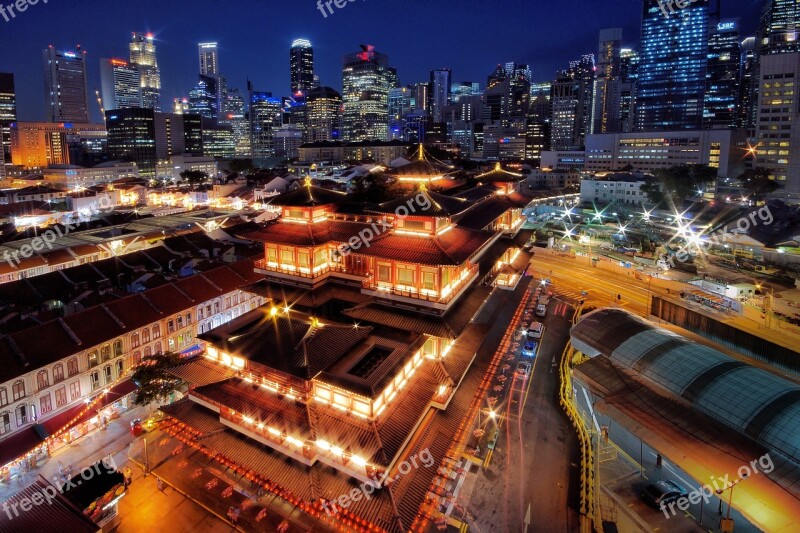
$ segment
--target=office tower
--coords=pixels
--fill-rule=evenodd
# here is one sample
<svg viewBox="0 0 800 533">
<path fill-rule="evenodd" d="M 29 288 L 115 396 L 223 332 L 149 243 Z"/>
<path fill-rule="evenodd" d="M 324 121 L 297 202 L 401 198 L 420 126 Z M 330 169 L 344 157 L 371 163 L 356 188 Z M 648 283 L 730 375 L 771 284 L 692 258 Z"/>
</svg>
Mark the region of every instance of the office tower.
<svg viewBox="0 0 800 533">
<path fill-rule="evenodd" d="M 345 55 L 343 62 L 343 91 L 342 95 L 344 112 L 343 121 L 343 136 L 345 141 L 378 140 L 386 141 L 388 137 L 388 100 L 389 90 L 396 85 L 397 76 L 395 70 L 389 66 L 388 56 L 377 52 L 372 45 L 361 45 L 362 51 Z"/>
<path fill-rule="evenodd" d="M 800 109 L 798 105 L 797 81 L 800 77 L 800 51 L 764 54 L 760 59 L 760 77 L 758 115 L 756 133 L 758 142 L 755 164 L 756 168 L 765 168 L 770 170 L 770 175 L 781 187 L 773 195 L 792 203 L 800 203 Z"/>
<path fill-rule="evenodd" d="M 218 119 L 219 115 L 219 78 L 200 74 L 198 84 L 189 92 L 189 112 L 207 118 L 214 119 Z"/>
<path fill-rule="evenodd" d="M 452 73 L 450 69 L 438 69 L 430 71 L 430 111 L 433 117 L 433 122 L 443 122 L 444 116 L 444 109 L 450 102 Z"/>
<path fill-rule="evenodd" d="M 249 83 L 250 107 L 250 139 L 252 158 L 268 158 L 275 155 L 274 132 L 282 126 L 282 98 L 272 97 L 272 93 L 266 92 L 254 91 Z"/>
<path fill-rule="evenodd" d="M 310 42 L 306 39 L 297 39 L 293 41 L 290 51 L 290 72 L 291 92 L 296 97 L 305 95 L 308 91 L 314 87 L 314 62 L 313 49 Z"/>
<path fill-rule="evenodd" d="M 174 98 L 173 101 L 172 112 L 175 114 L 184 114 L 189 113 L 190 107 L 188 98 L 184 97 L 185 98 Z"/>
<path fill-rule="evenodd" d="M 213 77 L 219 75 L 218 56 L 218 44 L 215 42 L 211 43 L 199 43 L 198 46 L 200 70 L 200 74 L 204 76 Z"/>
<path fill-rule="evenodd" d="M 0 73 L 0 152 L 3 152 L 3 159 L 6 164 L 11 164 L 10 139 L 10 125 L 17 120 L 16 97 L 14 79 L 13 73 Z M 0 173 L 4 172 L 3 165 L 0 163 Z"/>
<path fill-rule="evenodd" d="M 769 54 L 792 52 L 800 51 L 800 40 L 798 40 L 798 26 L 800 26 L 800 3 L 796 0 L 764 0 L 758 35 L 757 52 L 758 57 Z"/>
<path fill-rule="evenodd" d="M 636 128 L 640 131 L 664 131 L 686 129 L 700 129 L 702 125 L 708 43 L 709 0 L 700 0 L 666 16 L 657 2 L 644 0 L 641 35 L 640 65 L 638 71 L 636 106 Z"/>
<path fill-rule="evenodd" d="M 736 127 L 739 116 L 737 107 L 739 99 L 740 85 L 741 51 L 738 19 L 720 20 L 710 28 L 705 95 L 704 99 L 703 126 L 708 129 Z"/>
<path fill-rule="evenodd" d="M 58 51 L 52 45 L 43 51 L 46 109 L 47 119 L 52 122 L 83 123 L 89 123 L 86 65 L 86 52 L 78 46 L 76 51 Z"/>
<path fill-rule="evenodd" d="M 142 100 L 140 72 L 137 67 L 121 59 L 100 59 L 101 90 L 103 107 L 104 110 L 142 107 Z"/>
<path fill-rule="evenodd" d="M 509 77 L 509 113 L 511 117 L 522 118 L 527 114 L 530 101 L 530 92 L 532 80 L 532 76 L 531 71 L 528 65 L 511 63 L 506 65 L 507 70 L 512 65 Z"/>
<path fill-rule="evenodd" d="M 453 102 L 458 102 L 461 97 L 464 96 L 481 95 L 482 91 L 478 82 L 462 82 L 451 85 L 451 97 Z"/>
<path fill-rule="evenodd" d="M 139 69 L 142 99 L 142 107 L 161 112 L 161 84 L 160 73 L 156 56 L 156 49 L 153 35 L 134 32 L 129 46 L 130 58 L 130 63 Z"/>
<path fill-rule="evenodd" d="M 506 68 L 502 65 L 497 65 L 497 66 L 493 73 L 487 77 L 487 90 L 502 82 L 508 78 L 508 74 Z"/>
<path fill-rule="evenodd" d="M 306 98 L 307 118 L 306 138 L 309 142 L 330 141 L 339 140 L 340 136 L 342 113 L 342 99 L 340 93 L 329 87 L 320 87 L 309 90 Z"/>
<path fill-rule="evenodd" d="M 640 56 L 638 52 L 632 49 L 626 48 L 622 48 L 620 52 L 620 76 L 623 81 L 636 81 L 638 78 L 638 73 L 640 62 Z"/>
<path fill-rule="evenodd" d="M 426 112 L 426 113 L 430 111 L 430 95 L 431 87 L 429 82 L 421 82 L 414 85 L 415 94 L 414 95 L 414 105 L 415 111 Z"/>
<path fill-rule="evenodd" d="M 621 131 L 621 86 L 622 82 L 620 74 L 621 66 L 621 50 L 622 28 L 611 28 L 601 30 L 599 38 L 597 71 L 594 87 L 594 101 L 592 113 L 592 133 L 615 133 Z"/>
<path fill-rule="evenodd" d="M 402 139 L 405 126 L 405 116 L 414 111 L 415 99 L 413 95 L 415 94 L 415 88 L 411 85 L 404 87 L 398 87 L 390 89 L 388 100 L 389 112 L 389 135 L 388 140 Z"/>
<path fill-rule="evenodd" d="M 132 161 L 137 164 L 141 176 L 147 178 L 155 178 L 157 162 L 168 159 L 174 155 L 186 154 L 199 156 L 203 155 L 201 116 L 192 114 L 178 115 L 170 113 L 159 113 L 152 109 L 138 108 L 110 110 L 105 114 L 108 132 L 108 150 L 112 157 Z"/>
<path fill-rule="evenodd" d="M 580 60 L 571 62 L 568 69 L 561 72 L 553 84 L 551 96 L 552 116 L 552 144 L 554 150 L 581 150 L 585 143 L 585 136 L 590 130 L 595 65 L 593 55 L 585 55 Z"/>
<path fill-rule="evenodd" d="M 236 149 L 236 142 L 234 138 L 233 129 L 230 124 L 215 121 L 215 120 L 201 117 L 202 129 L 202 141 L 203 155 L 207 157 L 221 158 L 225 159 L 235 157 Z"/>
<path fill-rule="evenodd" d="M 219 123 L 225 125 L 230 126 L 234 147 L 234 155 L 237 157 L 250 157 L 250 131 L 249 122 L 245 110 L 245 101 L 238 89 L 229 89 L 227 94 L 224 114 L 220 116 Z"/>
<path fill-rule="evenodd" d="M 638 52 L 632 49 L 622 48 L 620 54 L 620 77 L 621 81 L 620 92 L 620 131 L 626 133 L 633 132 L 635 128 L 636 83 L 638 78 L 639 56 Z"/>
<path fill-rule="evenodd" d="M 15 121 L 10 128 L 11 150 L 11 159 L 6 159 L 6 163 L 22 166 L 29 169 L 44 168 L 50 165 L 60 164 L 65 165 L 69 164 L 82 165 L 81 155 L 81 146 L 87 151 L 103 150 L 107 131 L 104 125 L 94 124 L 61 123 L 45 122 L 23 122 Z"/>
<path fill-rule="evenodd" d="M 758 66 L 756 60 L 756 38 L 751 36 L 746 38 L 741 42 L 740 47 L 741 52 L 740 59 L 740 79 L 737 109 L 738 114 L 737 123 L 737 127 L 746 128 L 749 130 L 755 128 L 758 109 L 757 105 L 758 75 Z"/>
</svg>

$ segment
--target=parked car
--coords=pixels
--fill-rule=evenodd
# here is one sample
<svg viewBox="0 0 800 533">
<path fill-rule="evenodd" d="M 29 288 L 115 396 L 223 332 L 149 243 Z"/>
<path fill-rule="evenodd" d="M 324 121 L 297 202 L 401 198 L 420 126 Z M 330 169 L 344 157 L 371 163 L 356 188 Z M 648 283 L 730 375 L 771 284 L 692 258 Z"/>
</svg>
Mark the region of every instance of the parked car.
<svg viewBox="0 0 800 533">
<path fill-rule="evenodd" d="M 520 361 L 517 368 L 515 372 L 516 374 L 526 380 L 529 376 L 531 371 L 531 364 L 524 361 Z"/>
<path fill-rule="evenodd" d="M 540 339 L 542 336 L 544 328 L 543 324 L 539 322 L 532 322 L 529 326 L 527 330 L 527 337 L 530 339 Z"/>
<path fill-rule="evenodd" d="M 538 349 L 538 343 L 535 341 L 527 341 L 523 347 L 522 352 L 523 355 L 529 357 L 534 357 Z"/>
<path fill-rule="evenodd" d="M 547 312 L 547 306 L 543 304 L 539 304 L 536 308 L 535 314 L 539 317 L 545 317 Z"/>
<path fill-rule="evenodd" d="M 687 496 L 687 491 L 675 482 L 668 480 L 661 480 L 647 486 L 641 493 L 641 498 L 652 507 L 658 508 L 675 501 L 682 497 Z"/>
</svg>

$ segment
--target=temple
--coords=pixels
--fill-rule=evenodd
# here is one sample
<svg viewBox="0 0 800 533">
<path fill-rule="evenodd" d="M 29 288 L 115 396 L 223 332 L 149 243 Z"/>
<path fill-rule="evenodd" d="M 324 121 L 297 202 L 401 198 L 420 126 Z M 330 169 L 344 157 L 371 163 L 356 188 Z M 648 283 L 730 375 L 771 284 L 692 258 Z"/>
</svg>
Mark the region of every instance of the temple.
<svg viewBox="0 0 800 533">
<path fill-rule="evenodd" d="M 230 461 L 312 515 L 324 517 L 323 505 L 350 491 L 355 484 L 397 474 L 398 464 L 428 449 L 436 460 L 436 468 L 419 468 L 326 520 L 352 531 L 406 531 L 418 521 L 422 502 L 442 499 L 459 458 L 444 456 L 472 398 L 477 378 L 468 373 L 485 331 L 470 324 L 488 295 L 490 279 L 499 286 L 512 286 L 523 274 L 530 256 L 520 251 L 526 199 L 517 188 L 523 177 L 498 168 L 479 177 L 480 185 L 451 196 L 429 190 L 430 180 L 419 180 L 416 191 L 382 204 L 352 203 L 346 194 L 317 187 L 308 178 L 304 185 L 276 197 L 271 204 L 281 209 L 280 217 L 258 231 L 241 236 L 264 243 L 264 256 L 255 263 L 255 271 L 265 277 L 245 289 L 267 300 L 267 304 L 199 336 L 206 346 L 204 357 L 174 370 L 191 385 L 187 398 L 161 409 L 176 422 L 175 431 L 187 444 L 196 445 Z"/>
</svg>

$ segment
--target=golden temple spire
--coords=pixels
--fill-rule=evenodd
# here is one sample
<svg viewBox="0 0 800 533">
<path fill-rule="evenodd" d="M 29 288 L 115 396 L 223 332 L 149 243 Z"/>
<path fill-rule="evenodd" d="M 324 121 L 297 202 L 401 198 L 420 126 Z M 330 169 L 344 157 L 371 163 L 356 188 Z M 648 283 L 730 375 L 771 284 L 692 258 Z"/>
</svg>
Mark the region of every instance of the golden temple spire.
<svg viewBox="0 0 800 533">
<path fill-rule="evenodd" d="M 304 186 L 310 189 L 312 186 L 312 179 L 310 175 L 307 175 L 304 180 Z"/>
</svg>

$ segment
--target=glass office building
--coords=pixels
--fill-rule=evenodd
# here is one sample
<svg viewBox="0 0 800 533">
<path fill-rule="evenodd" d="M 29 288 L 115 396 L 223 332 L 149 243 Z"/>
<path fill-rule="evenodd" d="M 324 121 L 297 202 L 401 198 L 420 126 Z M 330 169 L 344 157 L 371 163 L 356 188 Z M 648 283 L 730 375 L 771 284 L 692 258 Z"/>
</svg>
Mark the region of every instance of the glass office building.
<svg viewBox="0 0 800 533">
<path fill-rule="evenodd" d="M 314 58 L 312 44 L 306 39 L 296 39 L 292 44 L 290 51 L 290 78 L 292 95 L 296 98 L 306 95 L 309 90 L 313 88 L 315 84 L 314 75 Z"/>
<path fill-rule="evenodd" d="M 638 131 L 664 131 L 686 129 L 700 129 L 702 125 L 708 48 L 709 0 L 699 0 L 682 9 L 661 9 L 659 4 L 650 0 L 643 0 L 640 63 L 638 71 L 636 110 L 636 127 Z"/>
<path fill-rule="evenodd" d="M 390 89 L 396 86 L 396 71 L 388 65 L 388 56 L 377 52 L 372 45 L 362 45 L 362 50 L 345 56 L 343 62 L 343 91 L 342 95 L 344 111 L 343 118 L 343 136 L 345 141 L 380 140 L 385 142 L 388 138 L 389 112 L 388 103 Z"/>
<path fill-rule="evenodd" d="M 713 25 L 710 30 L 704 111 L 703 115 L 704 127 L 710 129 L 719 128 L 736 127 L 738 116 L 738 105 L 740 85 L 741 47 L 738 20 L 723 20 Z"/>
</svg>

